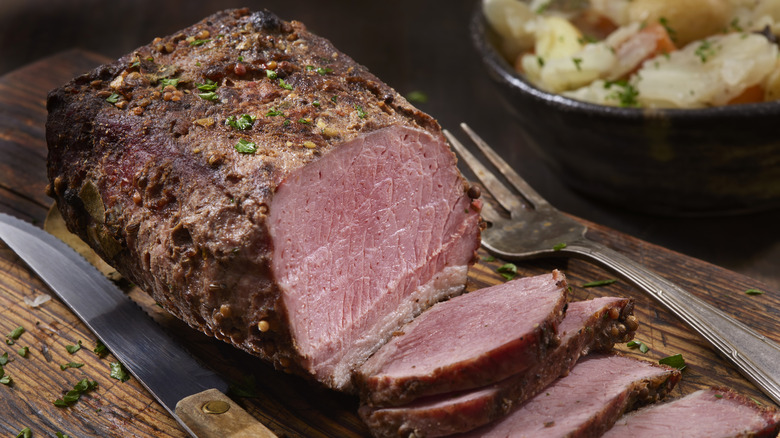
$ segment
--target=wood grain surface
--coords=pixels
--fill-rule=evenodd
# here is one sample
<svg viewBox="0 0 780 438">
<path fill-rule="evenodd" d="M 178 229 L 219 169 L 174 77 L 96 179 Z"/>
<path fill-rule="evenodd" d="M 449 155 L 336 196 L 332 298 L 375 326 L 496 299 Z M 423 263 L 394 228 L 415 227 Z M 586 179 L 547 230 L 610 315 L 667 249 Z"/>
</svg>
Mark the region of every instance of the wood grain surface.
<svg viewBox="0 0 780 438">
<path fill-rule="evenodd" d="M 177 437 L 186 436 L 172 417 L 154 399 L 134 377 L 124 383 L 110 377 L 110 363 L 117 360 L 110 355 L 101 357 L 92 352 L 96 338 L 57 298 L 32 308 L 26 301 L 50 292 L 4 244 L 0 244 L 0 337 L 7 335 L 20 326 L 26 330 L 12 345 L 1 343 L 0 355 L 8 353 L 8 362 L 2 367 L 13 383 L 0 386 L 0 435 L 13 436 L 28 426 L 35 436 L 54 436 L 57 431 L 72 437 L 98 436 Z M 194 331 L 164 312 L 145 294 L 127 283 L 119 285 L 197 358 L 234 384 L 246 397 L 234 395 L 236 401 L 280 436 L 301 437 L 364 437 L 368 433 L 356 414 L 357 400 L 272 369 L 263 361 Z M 51 202 L 44 194 L 46 150 L 44 136 L 46 92 L 107 60 L 87 52 L 73 50 L 48 58 L 0 78 L 0 210 L 42 226 Z M 765 404 L 772 403 L 685 325 L 628 284 L 619 281 L 605 287 L 583 288 L 582 283 L 614 277 L 610 273 L 580 260 L 550 259 L 517 265 L 520 275 L 544 274 L 554 268 L 564 270 L 573 288 L 573 300 L 610 295 L 634 297 L 640 325 L 636 339 L 650 347 L 646 354 L 620 344 L 618 350 L 651 361 L 681 353 L 687 364 L 682 380 L 671 395 L 678 396 L 712 385 L 729 386 Z M 642 241 L 595 224 L 589 224 L 591 237 L 642 263 L 772 339 L 780 343 L 780 293 L 761 282 Z M 495 270 L 504 263 L 481 253 L 482 259 L 471 269 L 469 291 L 505 280 Z M 52 403 L 85 377 L 99 384 L 70 407 L 60 408 Z M 84 363 L 82 367 L 61 369 L 62 363 Z M 65 347 L 80 343 L 83 348 L 71 354 Z M 745 290 L 755 288 L 767 293 L 747 296 Z M 16 352 L 20 347 L 30 347 L 24 358 Z"/>
</svg>

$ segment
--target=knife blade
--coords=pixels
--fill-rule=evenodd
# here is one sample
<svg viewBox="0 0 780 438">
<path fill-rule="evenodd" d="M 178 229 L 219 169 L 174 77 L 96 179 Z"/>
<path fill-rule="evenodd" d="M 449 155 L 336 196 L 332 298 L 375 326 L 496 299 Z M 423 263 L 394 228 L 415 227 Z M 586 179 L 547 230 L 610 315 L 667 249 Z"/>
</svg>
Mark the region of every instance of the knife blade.
<svg viewBox="0 0 780 438">
<path fill-rule="evenodd" d="M 39 228 L 4 213 L 0 213 L 0 237 L 61 300 L 77 315 L 127 369 L 180 424 L 187 433 L 196 438 L 225 437 L 276 437 L 272 432 L 225 395 L 229 385 L 225 380 L 196 361 L 182 346 L 178 344 L 131 299 L 73 249 L 52 235 Z"/>
</svg>

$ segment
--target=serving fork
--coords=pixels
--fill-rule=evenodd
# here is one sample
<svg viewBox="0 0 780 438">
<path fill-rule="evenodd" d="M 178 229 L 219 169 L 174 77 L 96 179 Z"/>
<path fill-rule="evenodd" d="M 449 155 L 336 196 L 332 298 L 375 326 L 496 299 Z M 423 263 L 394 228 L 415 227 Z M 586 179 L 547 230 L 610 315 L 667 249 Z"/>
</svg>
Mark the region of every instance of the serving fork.
<svg viewBox="0 0 780 438">
<path fill-rule="evenodd" d="M 491 225 L 482 232 L 482 245 L 490 253 L 504 260 L 515 261 L 544 257 L 573 257 L 588 260 L 608 269 L 649 295 L 692 328 L 714 346 L 719 353 L 733 363 L 740 372 L 776 403 L 780 404 L 780 346 L 719 309 L 684 290 L 677 285 L 624 255 L 588 238 L 586 226 L 559 211 L 544 199 L 464 122 L 461 127 L 473 142 L 517 192 L 519 196 L 509 188 L 447 130 L 443 132 L 457 153 L 499 205 L 508 212 L 508 218 L 489 203 L 483 202 L 482 217 Z"/>
</svg>

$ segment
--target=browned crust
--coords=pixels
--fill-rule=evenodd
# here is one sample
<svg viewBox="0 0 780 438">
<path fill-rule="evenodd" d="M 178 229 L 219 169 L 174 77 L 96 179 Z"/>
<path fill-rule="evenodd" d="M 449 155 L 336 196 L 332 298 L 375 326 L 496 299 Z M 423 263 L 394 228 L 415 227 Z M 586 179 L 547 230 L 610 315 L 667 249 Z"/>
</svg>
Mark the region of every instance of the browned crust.
<svg viewBox="0 0 780 438">
<path fill-rule="evenodd" d="M 189 325 L 264 358 L 287 370 L 301 371 L 307 366 L 291 339 L 279 290 L 272 275 L 269 258 L 273 250 L 265 219 L 277 185 L 293 170 L 315 160 L 338 145 L 365 133 L 398 123 L 423 129 L 441 138 L 437 123 L 325 40 L 308 32 L 302 23 L 282 21 L 268 11 L 253 13 L 243 9 L 219 12 L 180 32 L 158 39 L 51 92 L 48 98 L 47 140 L 49 147 L 48 172 L 50 191 L 70 229 L 90 244 L 104 259 Z M 251 128 L 242 132 L 225 124 L 227 117 L 251 114 L 258 117 Z M 196 85 L 215 81 L 217 100 L 205 100 Z M 239 153 L 234 147 L 240 138 L 256 144 L 256 153 Z M 177 85 L 163 83 L 178 78 Z"/>
</svg>

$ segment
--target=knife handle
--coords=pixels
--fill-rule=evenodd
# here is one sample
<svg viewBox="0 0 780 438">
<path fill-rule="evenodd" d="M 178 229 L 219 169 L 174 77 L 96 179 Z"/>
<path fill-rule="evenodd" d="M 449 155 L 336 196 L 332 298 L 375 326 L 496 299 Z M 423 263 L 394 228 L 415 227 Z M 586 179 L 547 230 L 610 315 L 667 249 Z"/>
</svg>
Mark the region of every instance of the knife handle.
<svg viewBox="0 0 780 438">
<path fill-rule="evenodd" d="M 240 438 L 258 437 L 263 438 L 276 438 L 276 435 L 223 393 L 216 389 L 210 389 L 184 398 L 176 404 L 175 412 L 181 422 L 187 426 L 193 434 L 199 438 L 215 438 L 219 437 Z"/>
</svg>

